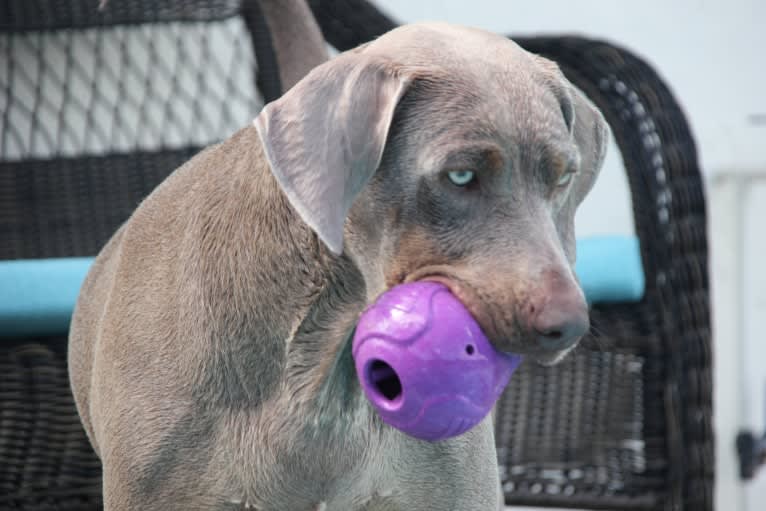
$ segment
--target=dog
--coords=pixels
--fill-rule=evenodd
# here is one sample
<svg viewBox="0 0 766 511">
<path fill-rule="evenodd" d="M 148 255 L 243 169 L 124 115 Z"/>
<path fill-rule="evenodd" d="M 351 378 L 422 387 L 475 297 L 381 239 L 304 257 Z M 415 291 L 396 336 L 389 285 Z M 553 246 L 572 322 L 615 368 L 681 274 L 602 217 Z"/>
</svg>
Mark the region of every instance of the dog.
<svg viewBox="0 0 766 511">
<path fill-rule="evenodd" d="M 102 461 L 105 510 L 225 509 L 239 505 L 259 510 L 451 510 L 470 511 L 502 509 L 491 416 L 461 436 L 435 443 L 417 440 L 382 423 L 364 397 L 354 369 L 349 340 L 361 311 L 381 294 L 395 285 L 418 280 L 440 281 L 468 308 L 496 349 L 525 355 L 525 363 L 554 364 L 569 352 L 589 328 L 588 307 L 572 269 L 575 259 L 574 213 L 599 174 L 609 130 L 598 108 L 566 80 L 554 63 L 525 51 L 506 37 L 440 22 L 401 26 L 375 40 L 318 65 L 260 112 L 252 125 L 199 154 L 169 176 L 136 210 L 99 254 L 82 287 L 71 325 L 69 368 L 78 411 L 92 445 Z"/>
</svg>

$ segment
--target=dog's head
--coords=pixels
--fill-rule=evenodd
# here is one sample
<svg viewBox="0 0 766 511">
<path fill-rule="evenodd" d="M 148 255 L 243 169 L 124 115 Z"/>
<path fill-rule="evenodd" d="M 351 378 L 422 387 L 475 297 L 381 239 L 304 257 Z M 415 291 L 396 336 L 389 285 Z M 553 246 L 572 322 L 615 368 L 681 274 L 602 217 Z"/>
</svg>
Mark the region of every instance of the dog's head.
<svg viewBox="0 0 766 511">
<path fill-rule="evenodd" d="M 602 164 L 609 129 L 597 109 L 565 79 L 554 63 L 526 52 L 506 38 L 478 30 L 438 24 L 404 26 L 320 66 L 278 100 L 267 106 L 255 121 L 274 175 L 298 214 L 335 254 L 345 250 L 364 274 L 370 298 L 396 284 L 425 278 L 445 283 L 470 310 L 497 349 L 528 354 L 544 363 L 554 363 L 570 350 L 589 328 L 587 305 L 573 272 L 575 258 L 574 213 L 592 186 Z"/>
</svg>

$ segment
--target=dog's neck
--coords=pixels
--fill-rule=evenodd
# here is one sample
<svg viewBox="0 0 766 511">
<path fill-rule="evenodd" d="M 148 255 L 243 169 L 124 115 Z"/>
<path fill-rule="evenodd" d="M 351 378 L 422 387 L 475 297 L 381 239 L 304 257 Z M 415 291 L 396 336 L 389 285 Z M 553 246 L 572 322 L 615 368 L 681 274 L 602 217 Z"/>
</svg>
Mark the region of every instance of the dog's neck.
<svg viewBox="0 0 766 511">
<path fill-rule="evenodd" d="M 359 271 L 348 258 L 341 256 L 332 259 L 329 272 L 322 288 L 289 342 L 285 375 L 285 381 L 290 392 L 294 393 L 290 401 L 304 403 L 308 429 L 316 433 L 331 428 L 342 430 L 360 418 L 359 413 L 366 405 L 357 378 L 351 351 L 352 337 L 359 315 L 366 303 L 365 286 Z"/>
<path fill-rule="evenodd" d="M 200 234 L 192 251 L 205 256 L 201 267 L 195 269 L 194 278 L 199 279 L 206 316 L 200 327 L 209 333 L 199 355 L 205 367 L 206 378 L 198 386 L 208 394 L 202 399 L 232 408 L 256 408 L 283 393 L 290 395 L 288 405 L 311 410 L 315 418 L 347 416 L 362 398 L 350 353 L 350 335 L 367 300 L 365 280 L 358 267 L 347 254 L 335 256 L 300 219 L 283 194 L 265 162 L 260 143 L 253 128 L 246 128 L 228 142 L 242 163 L 230 169 L 218 188 L 200 206 L 201 215 L 194 223 Z"/>
</svg>

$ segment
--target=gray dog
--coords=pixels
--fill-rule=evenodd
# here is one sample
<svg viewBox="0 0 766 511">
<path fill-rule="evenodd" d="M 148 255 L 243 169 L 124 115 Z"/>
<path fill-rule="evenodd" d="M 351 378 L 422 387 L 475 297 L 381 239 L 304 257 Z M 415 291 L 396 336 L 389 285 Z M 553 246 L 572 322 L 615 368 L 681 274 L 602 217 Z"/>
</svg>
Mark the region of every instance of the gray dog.
<svg viewBox="0 0 766 511">
<path fill-rule="evenodd" d="M 350 352 L 350 335 L 363 308 L 391 286 L 420 279 L 441 281 L 467 306 L 497 349 L 519 353 L 546 365 L 558 361 L 588 329 L 587 306 L 572 270 L 575 254 L 573 215 L 599 173 L 608 131 L 600 112 L 566 81 L 554 63 L 526 52 L 506 38 L 478 30 L 435 23 L 405 26 L 316 67 L 281 98 L 267 105 L 252 125 L 190 160 L 155 190 L 102 250 L 83 287 L 71 327 L 70 370 L 77 406 L 90 439 L 103 463 L 105 510 L 224 509 L 236 501 L 254 509 L 279 511 L 328 510 L 493 510 L 499 508 L 498 475 L 491 417 L 460 437 L 434 443 L 416 440 L 381 423 L 361 392 Z"/>
</svg>

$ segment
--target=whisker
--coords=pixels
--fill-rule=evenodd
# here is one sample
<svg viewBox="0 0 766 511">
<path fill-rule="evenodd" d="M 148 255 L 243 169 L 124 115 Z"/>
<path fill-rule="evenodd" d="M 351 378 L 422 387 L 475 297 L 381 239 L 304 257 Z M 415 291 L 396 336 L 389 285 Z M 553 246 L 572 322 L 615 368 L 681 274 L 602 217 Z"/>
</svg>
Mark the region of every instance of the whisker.
<svg viewBox="0 0 766 511">
<path fill-rule="evenodd" d="M 604 340 L 605 337 L 608 337 L 607 334 L 595 325 L 591 324 L 589 332 L 589 343 L 593 343 L 597 347 L 598 351 L 603 352 L 607 351 L 607 344 Z M 579 345 L 582 346 L 582 344 Z"/>
</svg>

